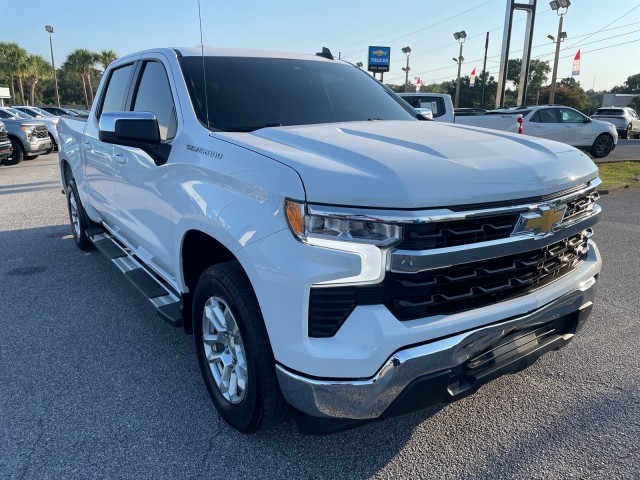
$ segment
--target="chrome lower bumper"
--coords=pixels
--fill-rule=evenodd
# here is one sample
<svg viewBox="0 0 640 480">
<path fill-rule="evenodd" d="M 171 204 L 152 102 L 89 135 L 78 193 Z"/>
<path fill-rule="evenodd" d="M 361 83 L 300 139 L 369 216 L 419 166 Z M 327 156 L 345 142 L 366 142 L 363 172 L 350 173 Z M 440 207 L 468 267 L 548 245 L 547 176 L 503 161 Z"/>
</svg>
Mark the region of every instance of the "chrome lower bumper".
<svg viewBox="0 0 640 480">
<path fill-rule="evenodd" d="M 279 364 L 276 368 L 281 389 L 286 400 L 301 412 L 314 417 L 367 420 L 381 417 L 413 381 L 432 375 L 439 378 L 443 398 L 435 403 L 444 403 L 455 400 L 475 391 L 480 385 L 501 374 L 524 368 L 548 350 L 561 347 L 570 341 L 589 315 L 595 293 L 596 278 L 594 277 L 581 284 L 578 288 L 533 312 L 510 320 L 465 332 L 451 337 L 398 351 L 392 355 L 372 378 L 361 380 L 322 380 L 310 378 L 294 373 Z M 514 332 L 545 324 L 575 314 L 576 329 L 559 335 L 554 342 L 528 352 L 515 360 L 524 360 L 520 368 L 510 364 L 501 372 L 499 368 L 467 392 L 462 392 L 457 378 L 453 380 L 450 372 L 458 371 L 468 361 L 487 351 Z M 442 377 L 447 383 L 442 384 Z"/>
</svg>

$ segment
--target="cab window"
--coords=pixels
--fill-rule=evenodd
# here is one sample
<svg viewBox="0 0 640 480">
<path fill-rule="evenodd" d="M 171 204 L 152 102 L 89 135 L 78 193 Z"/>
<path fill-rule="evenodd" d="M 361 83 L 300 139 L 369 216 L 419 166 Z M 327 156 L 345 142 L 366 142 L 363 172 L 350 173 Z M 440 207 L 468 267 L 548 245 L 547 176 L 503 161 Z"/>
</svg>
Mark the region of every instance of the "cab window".
<svg viewBox="0 0 640 480">
<path fill-rule="evenodd" d="M 164 67 L 160 62 L 154 61 L 148 61 L 144 63 L 142 72 L 135 96 L 132 110 L 140 112 L 152 112 L 156 117 L 158 121 L 161 139 L 165 141 L 173 139 L 176 133 L 177 125 L 176 109 L 167 75 Z"/>
</svg>

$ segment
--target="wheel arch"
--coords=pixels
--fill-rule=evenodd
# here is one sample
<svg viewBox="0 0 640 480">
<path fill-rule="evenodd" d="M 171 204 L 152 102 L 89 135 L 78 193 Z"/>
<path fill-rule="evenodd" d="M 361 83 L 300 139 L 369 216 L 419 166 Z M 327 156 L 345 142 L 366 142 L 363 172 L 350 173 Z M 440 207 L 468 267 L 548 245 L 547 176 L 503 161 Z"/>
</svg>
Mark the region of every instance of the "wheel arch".
<svg viewBox="0 0 640 480">
<path fill-rule="evenodd" d="M 71 179 L 74 178 L 72 169 L 69 163 L 66 159 L 60 158 L 60 170 L 62 178 L 63 188 L 66 190 L 68 184 Z"/>
<path fill-rule="evenodd" d="M 212 236 L 197 229 L 190 229 L 184 235 L 181 244 L 180 255 L 182 279 L 187 291 L 182 294 L 182 311 L 184 328 L 187 333 L 192 333 L 192 325 L 190 321 L 193 295 L 197 283 L 203 271 L 211 266 L 230 261 L 236 261 L 240 264 L 238 258 L 222 243 Z"/>
</svg>

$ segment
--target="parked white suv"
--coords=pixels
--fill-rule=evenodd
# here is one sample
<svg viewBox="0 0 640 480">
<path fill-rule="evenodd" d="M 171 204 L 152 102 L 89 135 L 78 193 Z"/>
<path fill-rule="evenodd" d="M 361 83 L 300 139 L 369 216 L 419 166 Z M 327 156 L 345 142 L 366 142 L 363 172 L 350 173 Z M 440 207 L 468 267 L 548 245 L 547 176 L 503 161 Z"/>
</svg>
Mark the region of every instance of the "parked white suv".
<svg viewBox="0 0 640 480">
<path fill-rule="evenodd" d="M 633 108 L 626 107 L 616 108 L 618 107 L 599 108 L 591 118 L 608 122 L 614 125 L 620 137 L 624 139 L 640 138 L 640 118 Z"/>
<path fill-rule="evenodd" d="M 523 126 L 525 134 L 559 141 L 589 151 L 594 158 L 605 158 L 616 146 L 618 138 L 617 130 L 610 123 L 591 119 L 577 110 L 570 107 L 553 105 L 545 106 L 532 106 L 515 110 L 520 110 L 523 116 Z"/>
</svg>

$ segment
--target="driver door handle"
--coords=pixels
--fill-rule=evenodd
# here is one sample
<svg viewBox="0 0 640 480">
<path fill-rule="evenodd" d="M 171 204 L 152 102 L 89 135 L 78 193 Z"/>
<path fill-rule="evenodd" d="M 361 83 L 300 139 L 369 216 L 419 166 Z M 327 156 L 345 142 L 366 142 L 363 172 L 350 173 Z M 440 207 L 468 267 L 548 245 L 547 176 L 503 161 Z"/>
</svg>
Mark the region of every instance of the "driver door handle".
<svg viewBox="0 0 640 480">
<path fill-rule="evenodd" d="M 127 157 L 119 153 L 114 155 L 115 160 L 118 165 L 122 166 L 126 164 L 127 162 Z"/>
<path fill-rule="evenodd" d="M 91 151 L 93 150 L 91 142 L 87 141 L 84 141 L 83 144 L 85 148 L 87 151 Z"/>
</svg>

